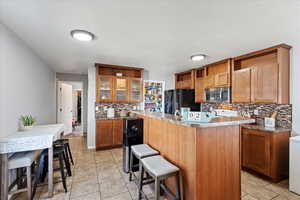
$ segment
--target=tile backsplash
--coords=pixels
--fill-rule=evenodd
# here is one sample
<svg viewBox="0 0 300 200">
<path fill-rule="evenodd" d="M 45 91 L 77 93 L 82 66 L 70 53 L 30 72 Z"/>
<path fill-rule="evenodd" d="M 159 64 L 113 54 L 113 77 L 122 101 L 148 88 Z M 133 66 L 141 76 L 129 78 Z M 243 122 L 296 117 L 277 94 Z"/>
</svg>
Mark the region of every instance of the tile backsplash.
<svg viewBox="0 0 300 200">
<path fill-rule="evenodd" d="M 106 117 L 107 113 L 106 109 L 109 108 L 114 108 L 115 110 L 115 116 L 120 116 L 120 112 L 123 110 L 124 110 L 128 112 L 135 109 L 139 109 L 140 105 L 140 103 L 95 103 L 95 114 L 96 118 L 99 117 Z"/>
<path fill-rule="evenodd" d="M 275 111 L 279 112 L 278 113 L 276 119 L 276 126 L 281 127 L 287 128 L 291 128 L 292 126 L 292 105 L 288 104 L 237 104 L 217 103 L 203 103 L 202 106 L 202 111 L 208 112 L 211 106 L 215 109 L 225 109 L 236 110 L 241 115 L 246 112 L 250 114 L 252 118 L 256 118 L 256 123 L 260 125 L 264 125 L 264 118 L 266 117 L 270 117 L 270 115 Z M 255 115 L 254 111 L 257 110 L 259 114 Z"/>
</svg>

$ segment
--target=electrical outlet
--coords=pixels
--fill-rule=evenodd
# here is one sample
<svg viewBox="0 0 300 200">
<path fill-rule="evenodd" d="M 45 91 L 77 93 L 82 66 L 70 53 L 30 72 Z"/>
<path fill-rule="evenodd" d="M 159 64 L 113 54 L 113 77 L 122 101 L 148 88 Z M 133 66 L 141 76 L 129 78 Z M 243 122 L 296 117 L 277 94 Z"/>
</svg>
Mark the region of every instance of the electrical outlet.
<svg viewBox="0 0 300 200">
<path fill-rule="evenodd" d="M 259 113 L 258 109 L 255 109 L 254 111 L 254 115 L 259 115 Z"/>
</svg>

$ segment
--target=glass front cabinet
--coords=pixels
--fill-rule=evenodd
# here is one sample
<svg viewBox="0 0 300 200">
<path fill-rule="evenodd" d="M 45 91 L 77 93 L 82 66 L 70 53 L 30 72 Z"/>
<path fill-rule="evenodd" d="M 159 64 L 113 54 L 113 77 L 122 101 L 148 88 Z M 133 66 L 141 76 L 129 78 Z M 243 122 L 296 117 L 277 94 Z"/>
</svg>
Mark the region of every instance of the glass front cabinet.
<svg viewBox="0 0 300 200">
<path fill-rule="evenodd" d="M 128 102 L 129 98 L 128 97 L 128 82 L 127 78 L 120 77 L 116 77 L 115 80 L 115 101 L 118 102 Z"/>
<path fill-rule="evenodd" d="M 98 79 L 97 101 L 104 102 L 112 102 L 114 97 L 113 93 L 114 77 L 108 76 L 99 76 Z"/>
<path fill-rule="evenodd" d="M 143 101 L 143 68 L 132 68 L 124 66 L 120 66 L 101 64 L 96 64 L 96 102 L 111 103 L 138 103 Z"/>
<path fill-rule="evenodd" d="M 142 100 L 142 92 L 143 94 L 142 85 L 142 80 L 139 78 L 131 78 L 130 81 L 130 102 L 141 102 Z"/>
</svg>

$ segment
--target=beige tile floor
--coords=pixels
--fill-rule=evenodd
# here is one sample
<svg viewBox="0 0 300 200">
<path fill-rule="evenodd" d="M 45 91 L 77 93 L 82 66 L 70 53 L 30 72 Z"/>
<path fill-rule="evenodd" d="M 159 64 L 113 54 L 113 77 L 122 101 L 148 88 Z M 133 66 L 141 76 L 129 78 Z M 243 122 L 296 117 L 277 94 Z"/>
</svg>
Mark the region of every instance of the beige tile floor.
<svg viewBox="0 0 300 200">
<path fill-rule="evenodd" d="M 73 167 L 73 176 L 67 178 L 68 192 L 65 194 L 61 183 L 55 183 L 53 200 L 137 200 L 137 186 L 133 183 L 129 183 L 127 174 L 123 173 L 122 168 L 122 149 L 117 149 L 102 151 L 87 150 L 86 145 L 86 140 L 82 137 L 76 136 L 78 137 L 70 137 L 71 147 L 76 166 Z M 242 172 L 242 200 L 300 200 L 300 196 L 299 196 L 288 191 L 288 181 L 284 181 L 278 184 L 274 184 L 256 177 L 246 172 Z M 47 186 L 39 187 L 34 199 L 47 199 Z M 144 190 L 149 199 L 153 199 L 153 195 L 151 189 L 145 185 Z M 26 192 L 12 198 L 15 199 L 26 199 Z M 59 173 L 55 173 L 55 177 L 59 179 Z"/>
</svg>

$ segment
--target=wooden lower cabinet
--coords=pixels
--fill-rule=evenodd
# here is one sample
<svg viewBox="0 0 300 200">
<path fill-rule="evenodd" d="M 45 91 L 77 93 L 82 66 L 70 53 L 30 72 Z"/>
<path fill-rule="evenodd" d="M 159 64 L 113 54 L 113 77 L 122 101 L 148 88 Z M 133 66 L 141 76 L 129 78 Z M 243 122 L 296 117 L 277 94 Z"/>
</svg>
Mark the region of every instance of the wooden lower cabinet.
<svg viewBox="0 0 300 200">
<path fill-rule="evenodd" d="M 123 142 L 123 120 L 120 120 L 115 119 L 111 120 L 97 120 L 96 123 L 96 149 L 104 149 L 116 147 L 121 146 Z"/>
<path fill-rule="evenodd" d="M 287 177 L 288 177 L 289 155 L 289 141 L 290 133 L 288 132 L 276 133 L 264 131 L 242 128 L 242 165 L 243 167 L 254 171 L 265 176 L 269 177 L 272 181 L 277 182 Z"/>
<path fill-rule="evenodd" d="M 242 137 L 243 161 L 243 166 L 248 167 L 252 169 L 265 175 L 269 176 L 270 172 L 270 134 L 266 132 L 257 131 L 253 130 L 243 129 Z"/>
<path fill-rule="evenodd" d="M 123 120 L 113 120 L 113 145 L 117 145 L 118 146 L 123 144 Z"/>
</svg>

